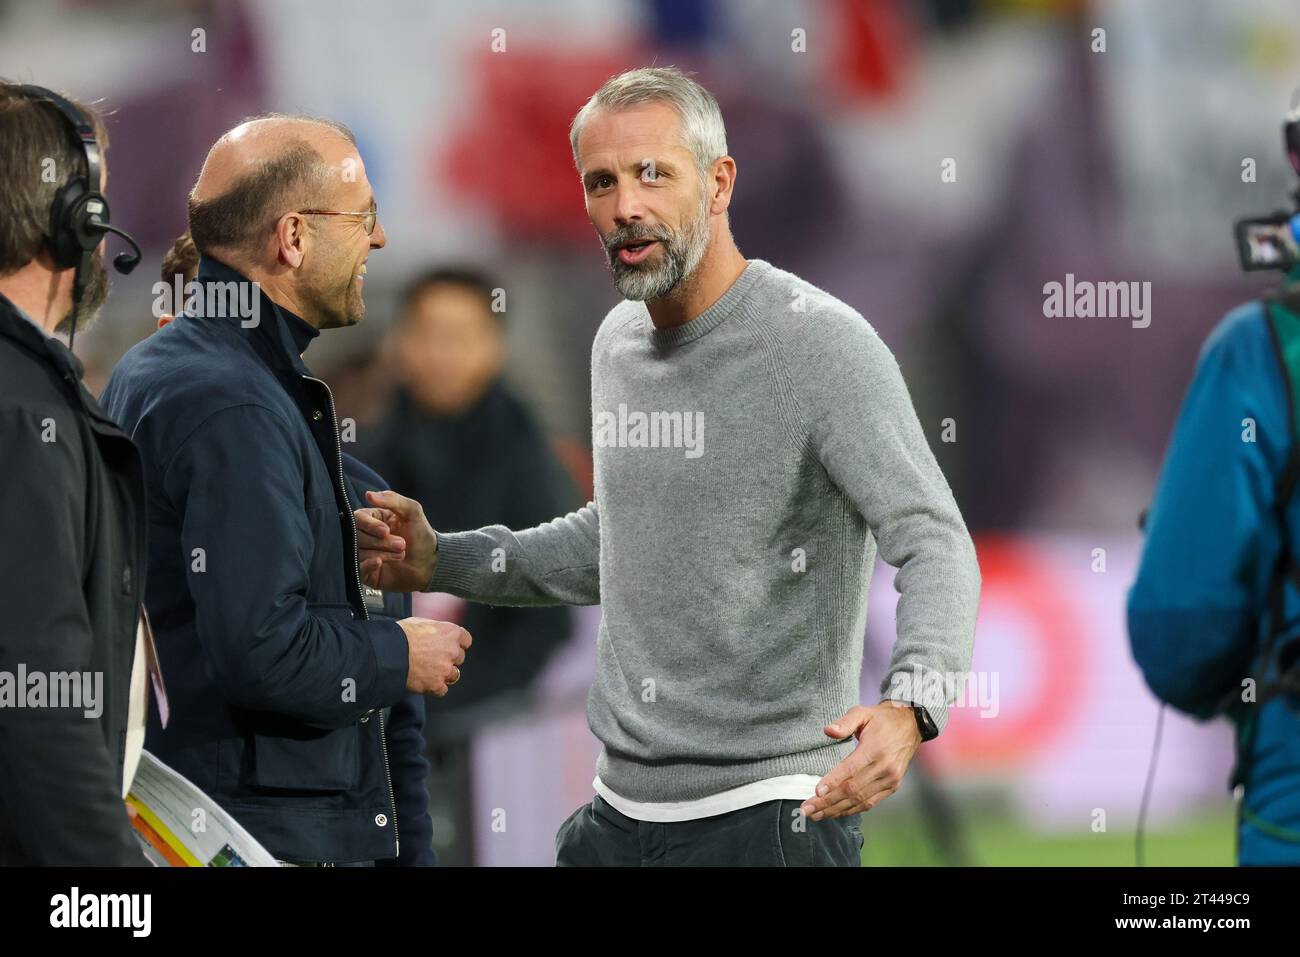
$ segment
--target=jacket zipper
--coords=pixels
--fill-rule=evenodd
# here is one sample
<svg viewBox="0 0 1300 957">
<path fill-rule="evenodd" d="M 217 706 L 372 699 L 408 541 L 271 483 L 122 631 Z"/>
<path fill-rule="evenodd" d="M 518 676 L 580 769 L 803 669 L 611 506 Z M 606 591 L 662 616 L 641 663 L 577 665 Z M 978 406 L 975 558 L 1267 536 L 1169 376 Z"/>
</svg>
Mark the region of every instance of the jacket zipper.
<svg viewBox="0 0 1300 957">
<path fill-rule="evenodd" d="M 355 518 L 350 509 L 342 460 L 341 441 L 332 389 L 322 380 L 303 375 L 304 380 L 316 383 L 324 388 L 329 401 L 332 427 L 336 442 L 336 459 L 339 488 L 353 534 L 352 542 L 353 571 L 363 620 L 369 620 L 368 610 L 365 605 L 364 590 L 360 577 Z M 377 709 L 383 763 L 393 822 L 395 855 L 400 857 L 400 843 L 397 812 L 386 741 L 383 707 Z"/>
</svg>

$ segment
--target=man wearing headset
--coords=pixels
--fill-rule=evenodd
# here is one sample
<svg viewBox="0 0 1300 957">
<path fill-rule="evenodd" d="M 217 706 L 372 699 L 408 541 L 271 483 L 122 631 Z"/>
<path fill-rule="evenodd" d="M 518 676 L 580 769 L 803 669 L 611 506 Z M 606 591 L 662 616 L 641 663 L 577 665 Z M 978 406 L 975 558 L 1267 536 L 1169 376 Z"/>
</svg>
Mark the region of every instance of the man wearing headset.
<svg viewBox="0 0 1300 957">
<path fill-rule="evenodd" d="M 138 752 L 137 737 L 128 735 L 129 717 L 143 728 L 145 639 L 139 624 L 144 581 L 145 501 L 138 452 L 81 384 L 82 364 L 53 335 L 69 331 L 78 316 L 88 325 L 110 288 L 101 253 L 109 212 L 100 192 L 106 178 L 99 151 L 104 141 L 102 122 L 90 109 L 39 89 L 0 81 L 0 434 L 5 463 L 0 474 L 0 600 L 5 608 L 0 634 L 0 865 L 142 865 L 146 862 L 133 836 L 123 799 Z M 116 262 L 124 272 L 134 264 L 127 255 Z"/>
</svg>

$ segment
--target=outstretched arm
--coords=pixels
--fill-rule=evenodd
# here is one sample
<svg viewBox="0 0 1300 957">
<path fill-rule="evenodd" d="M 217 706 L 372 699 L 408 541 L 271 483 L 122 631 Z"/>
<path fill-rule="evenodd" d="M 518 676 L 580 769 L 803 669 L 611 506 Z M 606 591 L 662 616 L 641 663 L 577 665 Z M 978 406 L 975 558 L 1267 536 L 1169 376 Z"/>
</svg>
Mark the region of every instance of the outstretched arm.
<svg viewBox="0 0 1300 957">
<path fill-rule="evenodd" d="M 467 599 L 493 604 L 523 606 L 596 604 L 600 601 L 599 564 L 599 519 L 595 502 L 567 515 L 517 533 L 499 525 L 460 533 L 436 533 L 430 526 L 419 503 L 391 491 L 366 493 L 371 506 L 356 512 L 363 580 L 372 586 L 391 591 L 444 591 Z"/>
</svg>

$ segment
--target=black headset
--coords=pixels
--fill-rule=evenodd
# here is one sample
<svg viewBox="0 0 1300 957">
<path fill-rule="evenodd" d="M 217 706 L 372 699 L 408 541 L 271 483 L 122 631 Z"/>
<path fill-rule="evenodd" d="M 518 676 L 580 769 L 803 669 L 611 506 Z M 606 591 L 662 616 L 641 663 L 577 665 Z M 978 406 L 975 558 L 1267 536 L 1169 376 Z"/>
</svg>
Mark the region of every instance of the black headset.
<svg viewBox="0 0 1300 957">
<path fill-rule="evenodd" d="M 101 154 L 93 123 L 80 109 L 59 94 L 38 85 L 22 85 L 18 88 L 31 99 L 46 102 L 55 107 L 70 126 L 83 151 L 86 163 L 86 175 L 77 173 L 58 189 L 51 207 L 46 243 L 55 264 L 62 268 L 75 268 L 72 323 L 68 347 L 72 346 L 78 310 L 88 280 L 91 257 L 106 233 L 115 233 L 131 246 L 131 251 L 120 252 L 113 260 L 114 269 L 123 274 L 129 274 L 140 262 L 142 255 L 139 245 L 128 233 L 110 224 L 110 208 L 100 189 Z"/>
</svg>

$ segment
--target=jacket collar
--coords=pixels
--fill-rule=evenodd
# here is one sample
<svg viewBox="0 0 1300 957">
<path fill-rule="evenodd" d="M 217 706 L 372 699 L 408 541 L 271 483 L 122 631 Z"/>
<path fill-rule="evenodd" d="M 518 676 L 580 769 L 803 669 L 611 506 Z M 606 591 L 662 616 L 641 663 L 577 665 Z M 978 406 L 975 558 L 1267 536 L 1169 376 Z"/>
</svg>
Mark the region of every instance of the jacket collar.
<svg viewBox="0 0 1300 957">
<path fill-rule="evenodd" d="M 273 370 L 301 375 L 313 375 L 300 356 L 320 332 L 292 311 L 274 302 L 258 285 L 255 291 L 257 311 L 255 317 L 243 316 L 216 317 L 238 333 L 249 337 L 251 343 Z M 234 284 L 240 298 L 225 301 L 250 303 L 254 301 L 247 290 L 252 283 L 238 271 L 209 256 L 200 258 L 197 279 L 203 291 L 187 314 L 200 319 L 204 317 L 208 283 Z M 257 323 L 248 327 L 243 325 L 254 317 Z"/>
<path fill-rule="evenodd" d="M 83 377 L 84 369 L 80 360 L 57 339 L 47 334 L 23 311 L 0 293 L 0 334 L 22 346 L 37 357 L 54 365 L 62 375 L 69 373 L 78 381 Z"/>
<path fill-rule="evenodd" d="M 75 400 L 97 424 L 97 429 L 102 432 L 121 434 L 114 421 L 106 415 L 83 385 L 84 367 L 80 360 L 58 339 L 48 335 L 4 295 L 0 293 L 0 336 L 14 342 L 30 354 L 34 360 L 52 368 L 66 384 Z"/>
</svg>

